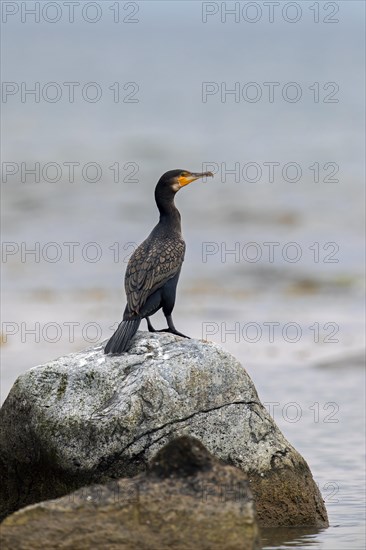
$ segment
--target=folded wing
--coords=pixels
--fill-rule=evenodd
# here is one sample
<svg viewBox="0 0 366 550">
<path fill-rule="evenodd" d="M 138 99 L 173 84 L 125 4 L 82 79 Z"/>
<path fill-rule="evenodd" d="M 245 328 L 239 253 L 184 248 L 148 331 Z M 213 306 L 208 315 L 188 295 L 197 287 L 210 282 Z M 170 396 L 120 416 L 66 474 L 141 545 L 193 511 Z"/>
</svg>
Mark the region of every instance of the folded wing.
<svg viewBox="0 0 366 550">
<path fill-rule="evenodd" d="M 178 272 L 184 259 L 185 247 L 185 242 L 181 239 L 167 237 L 164 240 L 147 238 L 134 252 L 131 257 L 128 264 L 125 277 L 125 287 L 127 298 L 128 309 L 138 315 L 151 294 L 161 287 Z"/>
</svg>

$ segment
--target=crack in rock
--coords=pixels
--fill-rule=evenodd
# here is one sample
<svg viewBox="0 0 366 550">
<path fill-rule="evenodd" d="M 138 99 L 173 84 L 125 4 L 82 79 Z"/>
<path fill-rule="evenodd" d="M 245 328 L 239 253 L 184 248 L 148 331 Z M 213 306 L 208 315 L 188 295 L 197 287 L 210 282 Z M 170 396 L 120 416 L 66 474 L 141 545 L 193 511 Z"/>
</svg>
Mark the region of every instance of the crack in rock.
<svg viewBox="0 0 366 550">
<path fill-rule="evenodd" d="M 121 454 L 125 453 L 128 449 L 139 441 L 143 438 L 151 435 L 172 425 L 181 423 L 191 419 L 197 415 L 204 414 L 227 407 L 233 405 L 253 405 L 251 404 L 261 405 L 256 401 L 232 401 L 234 402 L 224 404 L 219 406 L 207 409 L 200 410 L 193 413 L 183 418 L 173 420 L 166 423 L 158 427 L 152 429 L 142 434 L 122 449 Z"/>
</svg>

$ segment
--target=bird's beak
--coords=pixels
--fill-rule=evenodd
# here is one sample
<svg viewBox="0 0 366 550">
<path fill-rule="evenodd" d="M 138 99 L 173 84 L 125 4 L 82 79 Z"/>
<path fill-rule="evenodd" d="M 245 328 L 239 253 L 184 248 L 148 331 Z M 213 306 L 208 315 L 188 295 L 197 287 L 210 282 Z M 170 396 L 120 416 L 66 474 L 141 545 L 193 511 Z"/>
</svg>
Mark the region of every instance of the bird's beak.
<svg viewBox="0 0 366 550">
<path fill-rule="evenodd" d="M 187 185 L 196 180 L 200 178 L 207 177 L 213 177 L 213 173 L 211 172 L 205 172 L 201 173 L 189 173 L 189 175 L 185 176 L 181 176 L 177 178 L 179 183 L 179 186 L 182 187 Z"/>
</svg>

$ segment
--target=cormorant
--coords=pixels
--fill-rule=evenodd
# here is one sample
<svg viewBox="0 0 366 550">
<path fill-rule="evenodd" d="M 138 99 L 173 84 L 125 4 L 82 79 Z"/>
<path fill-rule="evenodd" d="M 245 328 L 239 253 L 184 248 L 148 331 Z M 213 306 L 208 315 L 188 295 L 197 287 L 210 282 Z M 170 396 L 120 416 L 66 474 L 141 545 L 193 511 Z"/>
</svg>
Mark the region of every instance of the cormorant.
<svg viewBox="0 0 366 550">
<path fill-rule="evenodd" d="M 188 337 L 177 331 L 173 323 L 172 314 L 175 302 L 176 289 L 185 252 L 185 244 L 181 232 L 181 216 L 174 203 L 175 194 L 183 187 L 202 177 L 213 176 L 212 172 L 194 173 L 179 169 L 166 172 L 157 183 L 155 190 L 155 199 L 160 215 L 159 221 L 145 241 L 134 251 L 128 263 L 125 276 L 125 288 L 127 299 L 127 303 L 121 323 L 106 345 L 104 353 L 120 354 L 125 351 L 136 332 L 142 319 L 146 318 L 149 332 L 156 332 L 148 318 L 162 308 L 169 328 L 160 330 L 184 337 Z"/>
</svg>

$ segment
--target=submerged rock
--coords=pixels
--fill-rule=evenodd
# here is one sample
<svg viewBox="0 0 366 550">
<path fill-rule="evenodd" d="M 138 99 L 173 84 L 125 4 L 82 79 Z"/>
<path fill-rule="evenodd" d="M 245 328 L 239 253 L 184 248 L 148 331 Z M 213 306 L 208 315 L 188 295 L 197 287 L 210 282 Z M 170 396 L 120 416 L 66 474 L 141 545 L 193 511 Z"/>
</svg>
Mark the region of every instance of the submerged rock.
<svg viewBox="0 0 366 550">
<path fill-rule="evenodd" d="M 214 343 L 185 339 L 166 333 L 148 333 L 138 332 L 129 352 L 120 356 L 105 356 L 102 344 L 31 369 L 17 379 L 0 412 L 0 468 L 3 481 L 1 491 L 1 510 L 2 517 L 28 504 L 63 495 L 80 487 L 126 476 L 133 476 L 145 469 L 156 452 L 175 436 L 194 435 L 218 458 L 247 472 L 256 503 L 259 521 L 262 526 L 327 526 L 327 516 L 323 501 L 306 462 L 284 437 L 259 400 L 256 390 L 246 371 L 234 357 Z"/>
<path fill-rule="evenodd" d="M 188 437 L 183 437 L 174 440 L 158 452 L 147 472 L 130 479 L 126 478 L 103 485 L 98 485 L 84 488 L 59 499 L 29 506 L 8 517 L 1 526 L 2 550 L 26 550 L 30 548 L 71 548 L 75 550 L 103 549 L 138 550 L 191 550 L 195 548 L 203 550 L 253 550 L 258 548 L 258 531 L 253 500 L 246 474 L 239 469 L 219 463 L 198 440 Z"/>
</svg>

